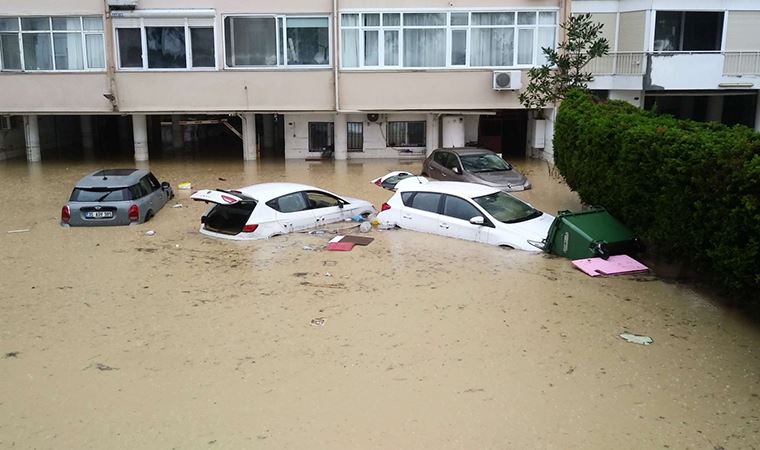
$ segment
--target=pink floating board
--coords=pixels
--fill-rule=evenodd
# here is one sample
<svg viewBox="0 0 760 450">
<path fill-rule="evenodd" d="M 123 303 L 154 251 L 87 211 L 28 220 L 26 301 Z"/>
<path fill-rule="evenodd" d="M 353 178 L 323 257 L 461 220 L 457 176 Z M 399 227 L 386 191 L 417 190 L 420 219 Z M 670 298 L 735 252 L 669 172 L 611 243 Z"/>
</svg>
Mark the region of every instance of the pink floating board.
<svg viewBox="0 0 760 450">
<path fill-rule="evenodd" d="M 329 251 L 351 251 L 356 244 L 353 242 L 331 242 L 326 245 L 325 249 Z"/>
<path fill-rule="evenodd" d="M 607 260 L 600 258 L 595 258 L 581 259 L 572 261 L 573 265 L 587 274 L 593 277 L 603 275 L 613 275 L 633 273 L 647 271 L 648 268 L 634 259 L 626 255 L 610 256 Z"/>
</svg>

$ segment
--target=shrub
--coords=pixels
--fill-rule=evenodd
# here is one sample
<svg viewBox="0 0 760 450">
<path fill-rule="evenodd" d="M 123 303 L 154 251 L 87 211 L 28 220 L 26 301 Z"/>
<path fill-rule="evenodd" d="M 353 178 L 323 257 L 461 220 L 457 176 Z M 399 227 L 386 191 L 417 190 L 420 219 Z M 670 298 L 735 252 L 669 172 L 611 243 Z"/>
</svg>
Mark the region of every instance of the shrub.
<svg viewBox="0 0 760 450">
<path fill-rule="evenodd" d="M 570 187 L 577 192 L 585 203 L 603 206 L 642 236 L 654 257 L 686 262 L 706 279 L 742 301 L 760 303 L 760 134 L 744 126 L 729 127 L 714 123 L 700 123 L 656 115 L 619 101 L 597 103 L 584 91 L 572 91 L 562 103 L 557 117 L 554 140 L 555 162 Z"/>
</svg>

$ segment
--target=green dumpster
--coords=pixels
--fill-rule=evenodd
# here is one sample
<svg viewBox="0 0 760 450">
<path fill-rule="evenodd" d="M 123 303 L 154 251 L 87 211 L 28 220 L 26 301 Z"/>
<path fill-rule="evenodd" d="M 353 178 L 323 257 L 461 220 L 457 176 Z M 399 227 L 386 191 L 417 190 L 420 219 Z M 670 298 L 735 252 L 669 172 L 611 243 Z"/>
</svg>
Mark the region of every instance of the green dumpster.
<svg viewBox="0 0 760 450">
<path fill-rule="evenodd" d="M 612 255 L 627 254 L 634 254 L 644 249 L 640 241 L 629 228 L 613 217 L 604 207 L 593 207 L 589 210 L 578 212 L 560 211 L 550 227 L 544 250 L 549 253 L 575 260 L 584 258 L 601 257 L 605 259 Z"/>
</svg>

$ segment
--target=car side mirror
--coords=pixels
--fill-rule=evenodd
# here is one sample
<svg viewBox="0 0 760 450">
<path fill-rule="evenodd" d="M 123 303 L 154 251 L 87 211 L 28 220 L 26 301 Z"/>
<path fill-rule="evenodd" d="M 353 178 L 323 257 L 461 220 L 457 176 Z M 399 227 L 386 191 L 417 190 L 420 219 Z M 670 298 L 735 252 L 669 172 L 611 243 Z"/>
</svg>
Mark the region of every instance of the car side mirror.
<svg viewBox="0 0 760 450">
<path fill-rule="evenodd" d="M 338 207 L 341 209 L 343 209 L 345 204 L 343 201 L 339 201 L 338 203 Z"/>
<path fill-rule="evenodd" d="M 452 170 L 454 173 L 459 174 L 460 174 L 460 170 L 459 167 L 453 167 Z"/>
<path fill-rule="evenodd" d="M 472 217 L 469 221 L 471 224 L 478 225 L 483 225 L 485 224 L 485 220 L 484 217 L 480 216 L 474 216 L 476 217 Z"/>
<path fill-rule="evenodd" d="M 168 189 L 170 188 L 170 184 L 167 182 L 163 182 L 162 181 L 161 186 L 164 189 Z"/>
</svg>

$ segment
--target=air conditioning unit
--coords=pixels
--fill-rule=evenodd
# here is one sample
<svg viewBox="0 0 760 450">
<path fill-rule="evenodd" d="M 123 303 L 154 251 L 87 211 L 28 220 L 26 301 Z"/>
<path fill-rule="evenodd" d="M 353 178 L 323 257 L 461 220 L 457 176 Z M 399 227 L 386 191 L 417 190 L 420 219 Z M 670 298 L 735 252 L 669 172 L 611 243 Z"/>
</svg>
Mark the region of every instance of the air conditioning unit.
<svg viewBox="0 0 760 450">
<path fill-rule="evenodd" d="M 522 76 L 522 71 L 493 71 L 492 88 L 495 90 L 519 90 L 522 86 L 521 78 Z"/>
</svg>

